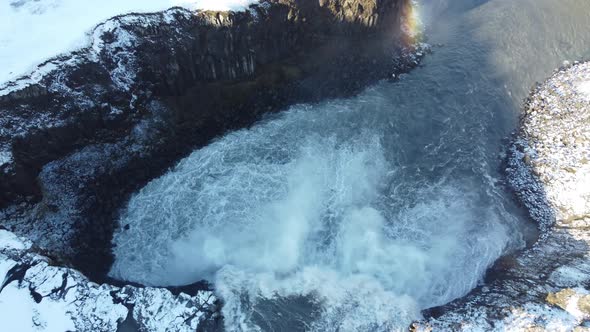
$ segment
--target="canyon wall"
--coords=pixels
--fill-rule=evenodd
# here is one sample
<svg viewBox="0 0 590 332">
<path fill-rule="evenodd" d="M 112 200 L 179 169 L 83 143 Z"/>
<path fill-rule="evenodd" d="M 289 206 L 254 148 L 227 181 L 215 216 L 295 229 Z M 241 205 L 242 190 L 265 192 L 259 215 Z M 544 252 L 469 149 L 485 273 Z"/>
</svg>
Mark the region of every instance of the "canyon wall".
<svg viewBox="0 0 590 332">
<path fill-rule="evenodd" d="M 266 0 L 242 12 L 193 12 L 179 8 L 151 14 L 132 14 L 113 18 L 97 26 L 92 34 L 89 46 L 73 53 L 48 60 L 28 76 L 0 87 L 0 217 L 5 227 L 32 240 L 64 261 L 97 278 L 103 277 L 111 261 L 110 240 L 118 211 L 130 194 L 151 179 L 159 175 L 192 150 L 229 130 L 247 126 L 262 116 L 296 102 L 312 101 L 354 93 L 370 82 L 408 70 L 419 63 L 403 18 L 411 12 L 410 0 L 326 0 L 314 1 L 292 0 Z"/>
</svg>

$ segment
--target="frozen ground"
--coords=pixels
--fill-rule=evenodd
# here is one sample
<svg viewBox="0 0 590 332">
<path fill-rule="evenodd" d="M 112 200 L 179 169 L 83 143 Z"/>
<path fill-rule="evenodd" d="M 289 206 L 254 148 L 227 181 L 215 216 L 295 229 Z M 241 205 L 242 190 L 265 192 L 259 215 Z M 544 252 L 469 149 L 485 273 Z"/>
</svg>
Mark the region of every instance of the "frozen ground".
<svg viewBox="0 0 590 332">
<path fill-rule="evenodd" d="M 215 299 L 211 292 L 202 291 L 193 297 L 183 294 L 176 296 L 167 290 L 159 288 L 139 288 L 128 286 L 121 288 L 108 285 L 98 285 L 89 281 L 77 271 L 63 267 L 53 266 L 53 262 L 48 258 L 35 253 L 35 248 L 30 241 L 22 239 L 7 231 L 0 229 L 0 309 L 0 326 L 2 331 L 17 331 L 21 332 L 38 331 L 54 332 L 73 331 L 115 331 L 124 321 L 128 322 L 133 321 L 137 328 L 142 331 L 194 331 L 214 310 Z"/>
<path fill-rule="evenodd" d="M 37 65 L 50 58 L 86 46 L 88 42 L 88 34 L 95 25 L 111 17 L 121 14 L 132 12 L 149 12 L 162 10 L 175 6 L 181 6 L 193 9 L 224 10 L 240 10 L 257 0 L 127 0 L 123 1 L 113 0 L 94 1 L 84 0 L 2 0 L 0 4 L 0 86 L 21 76 L 30 73 Z"/>
<path fill-rule="evenodd" d="M 580 94 L 581 93 L 586 99 L 590 100 L 590 80 L 579 83 L 579 84 L 577 88 Z"/>
</svg>

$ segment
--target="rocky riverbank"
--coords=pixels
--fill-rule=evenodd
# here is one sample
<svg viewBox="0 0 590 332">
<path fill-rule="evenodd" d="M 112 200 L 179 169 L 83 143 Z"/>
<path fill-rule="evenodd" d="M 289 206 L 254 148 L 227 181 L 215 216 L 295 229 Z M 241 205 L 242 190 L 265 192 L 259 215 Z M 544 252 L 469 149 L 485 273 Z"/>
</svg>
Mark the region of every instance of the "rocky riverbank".
<svg viewBox="0 0 590 332">
<path fill-rule="evenodd" d="M 524 106 L 520 128 L 515 136 L 509 152 L 507 174 L 509 183 L 522 203 L 529 211 L 531 216 L 539 225 L 541 232 L 540 240 L 533 246 L 517 256 L 507 258 L 497 264 L 502 274 L 488 284 L 480 287 L 464 298 L 426 313 L 432 318 L 411 327 L 416 331 L 439 331 L 443 330 L 474 331 L 589 331 L 590 307 L 588 303 L 590 296 L 590 89 L 590 63 L 577 63 L 572 66 L 568 65 L 558 71 L 549 79 L 534 90 Z"/>
<path fill-rule="evenodd" d="M 4 227 L 31 240 L 68 264 L 76 267 L 96 280 L 103 278 L 112 260 L 110 243 L 119 208 L 124 205 L 129 195 L 148 181 L 161 174 L 187 153 L 229 130 L 247 126 L 266 114 L 296 102 L 312 101 L 354 93 L 370 82 L 406 71 L 415 66 L 423 53 L 416 51 L 411 22 L 411 0 L 364 1 L 360 0 L 310 2 L 285 0 L 266 0 L 242 12 L 194 12 L 179 8 L 151 14 L 132 14 L 113 18 L 97 26 L 87 48 L 44 62 L 30 75 L 0 87 L 0 217 Z"/>
</svg>

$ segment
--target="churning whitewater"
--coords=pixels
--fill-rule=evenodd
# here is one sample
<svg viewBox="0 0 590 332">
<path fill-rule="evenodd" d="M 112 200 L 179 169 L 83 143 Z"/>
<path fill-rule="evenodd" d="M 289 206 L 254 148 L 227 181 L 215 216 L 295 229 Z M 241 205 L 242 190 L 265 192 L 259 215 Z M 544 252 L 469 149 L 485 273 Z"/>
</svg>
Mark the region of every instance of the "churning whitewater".
<svg viewBox="0 0 590 332">
<path fill-rule="evenodd" d="M 231 133 L 180 162 L 174 170 L 149 184 L 132 199 L 121 220 L 121 225 L 130 227 L 117 233 L 114 240 L 117 260 L 112 269 L 112 276 L 151 285 L 182 285 L 205 279 L 212 281 L 224 302 L 223 312 L 226 328 L 248 330 L 255 328 L 258 302 L 271 299 L 308 298 L 319 313 L 306 327 L 320 331 L 340 329 L 345 331 L 400 328 L 420 316 L 420 310 L 445 303 L 463 295 L 476 286 L 485 271 L 507 248 L 522 245 L 514 229 L 516 220 L 497 206 L 502 206 L 496 193 L 481 191 L 479 181 L 487 176 L 485 168 L 465 172 L 477 164 L 456 164 L 455 157 L 438 152 L 442 147 L 431 147 L 432 158 L 443 159 L 429 169 L 407 171 L 407 148 L 402 147 L 393 134 L 401 124 L 378 121 L 394 114 L 379 97 L 383 91 L 373 89 L 354 99 L 327 103 L 315 106 L 298 106 L 251 129 Z"/>
<path fill-rule="evenodd" d="M 560 16 L 525 19 L 542 3 L 563 7 L 555 1 L 466 0 L 462 1 L 431 0 L 423 15 L 434 20 L 430 40 L 443 44 L 417 69 L 397 82 L 381 82 L 353 98 L 298 106 L 264 120 L 251 128 L 230 133 L 185 158 L 171 171 L 147 185 L 133 197 L 121 214 L 120 227 L 113 240 L 116 259 L 110 276 L 149 285 L 185 285 L 204 279 L 210 281 L 223 302 L 224 326 L 229 331 L 271 330 L 359 331 L 406 330 L 411 321 L 420 318 L 420 311 L 459 298 L 478 285 L 487 270 L 501 255 L 523 247 L 530 226 L 503 186 L 501 170 L 502 140 L 516 127 L 518 106 L 530 85 L 542 78 L 567 57 L 580 57 L 581 44 L 572 39 L 570 48 L 562 47 L 564 38 L 575 38 L 566 30 L 554 29 Z M 555 50 L 551 54 L 531 68 L 528 60 L 544 50 Z M 543 31 L 543 42 L 527 41 L 530 31 Z M 448 17 L 436 16 L 447 8 L 455 10 Z M 583 3 L 572 0 L 568 11 Z"/>
</svg>

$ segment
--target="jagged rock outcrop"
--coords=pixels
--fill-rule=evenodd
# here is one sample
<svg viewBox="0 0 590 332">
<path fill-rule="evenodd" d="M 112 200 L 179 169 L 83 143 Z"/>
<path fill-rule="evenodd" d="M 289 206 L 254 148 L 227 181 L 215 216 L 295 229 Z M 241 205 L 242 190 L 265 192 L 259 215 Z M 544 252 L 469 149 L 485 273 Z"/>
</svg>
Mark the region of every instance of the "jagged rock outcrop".
<svg viewBox="0 0 590 332">
<path fill-rule="evenodd" d="M 2 225 L 32 241 L 96 278 L 101 278 L 110 264 L 110 239 L 118 211 L 131 192 L 158 175 L 191 150 L 230 129 L 246 126 L 264 114 L 294 102 L 307 101 L 354 92 L 369 82 L 415 66 L 418 60 L 402 41 L 408 41 L 403 18 L 411 9 L 411 0 L 329 0 L 315 1 L 293 0 L 266 0 L 244 12 L 193 12 L 179 8 L 151 14 L 132 14 L 113 18 L 97 26 L 88 47 L 43 63 L 30 75 L 0 87 L 0 218 Z"/>
<path fill-rule="evenodd" d="M 585 323 L 590 317 L 588 298 L 590 291 L 590 159 L 590 63 L 577 64 L 560 69 L 547 81 L 536 88 L 526 102 L 519 130 L 510 148 L 507 173 L 508 179 L 518 198 L 530 212 L 531 216 L 540 226 L 541 234 L 539 241 L 531 248 L 515 256 L 502 260 L 501 274 L 488 284 L 480 287 L 464 298 L 429 312 L 432 317 L 428 322 L 413 325 L 415 331 L 440 330 L 473 331 L 583 331 L 587 329 Z"/>
<path fill-rule="evenodd" d="M 30 241 L 20 238 L 5 230 L 0 230 L 0 306 L 2 327 L 8 331 L 115 331 L 120 327 L 136 331 L 195 331 L 199 327 L 214 324 L 217 316 L 216 298 L 211 292 L 201 291 L 195 297 L 182 293 L 175 295 L 168 290 L 157 288 L 140 288 L 131 286 L 119 287 L 92 283 L 79 272 L 68 268 L 55 266 L 53 260 L 40 254 L 38 250 Z"/>
</svg>

